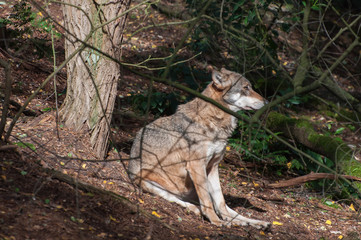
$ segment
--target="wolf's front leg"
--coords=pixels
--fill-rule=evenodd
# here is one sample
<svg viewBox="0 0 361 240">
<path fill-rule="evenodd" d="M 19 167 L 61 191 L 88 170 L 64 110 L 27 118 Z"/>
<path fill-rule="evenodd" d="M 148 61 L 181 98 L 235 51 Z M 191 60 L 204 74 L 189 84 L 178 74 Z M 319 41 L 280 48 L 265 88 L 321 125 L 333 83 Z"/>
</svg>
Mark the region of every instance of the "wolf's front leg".
<svg viewBox="0 0 361 240">
<path fill-rule="evenodd" d="M 210 184 L 210 191 L 216 212 L 227 222 L 232 225 L 246 226 L 250 225 L 258 229 L 267 229 L 270 227 L 270 223 L 268 222 L 252 219 L 247 218 L 242 216 L 232 209 L 227 206 L 225 202 L 224 196 L 223 196 L 220 184 L 218 168 L 218 165 L 212 168 L 208 175 L 208 180 Z"/>
<path fill-rule="evenodd" d="M 200 159 L 195 160 L 187 162 L 187 169 L 196 190 L 199 200 L 202 215 L 208 218 L 210 222 L 218 226 L 227 225 L 227 223 L 221 220 L 217 215 L 214 208 L 211 196 L 208 179 L 206 173 L 206 169 L 204 165 Z"/>
</svg>

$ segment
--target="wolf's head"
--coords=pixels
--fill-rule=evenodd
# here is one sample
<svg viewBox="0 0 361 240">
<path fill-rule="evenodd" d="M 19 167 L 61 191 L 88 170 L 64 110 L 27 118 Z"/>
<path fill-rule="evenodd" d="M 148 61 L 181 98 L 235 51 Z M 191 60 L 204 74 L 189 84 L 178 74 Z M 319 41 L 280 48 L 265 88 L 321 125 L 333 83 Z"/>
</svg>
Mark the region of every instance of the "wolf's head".
<svg viewBox="0 0 361 240">
<path fill-rule="evenodd" d="M 217 90 L 222 91 L 223 96 L 222 97 L 232 111 L 247 110 L 252 110 L 259 109 L 269 102 L 253 90 L 250 82 L 244 77 L 240 74 L 223 68 L 220 71 L 213 70 L 212 75 L 213 85 Z"/>
</svg>

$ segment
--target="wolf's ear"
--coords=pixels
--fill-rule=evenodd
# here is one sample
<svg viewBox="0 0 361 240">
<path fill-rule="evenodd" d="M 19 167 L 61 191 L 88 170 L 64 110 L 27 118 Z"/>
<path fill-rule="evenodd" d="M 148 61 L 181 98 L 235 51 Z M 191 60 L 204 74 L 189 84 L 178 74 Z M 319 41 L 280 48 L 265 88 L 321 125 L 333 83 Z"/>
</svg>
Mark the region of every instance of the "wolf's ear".
<svg viewBox="0 0 361 240">
<path fill-rule="evenodd" d="M 216 88 L 222 90 L 229 86 L 230 84 L 230 82 L 228 78 L 223 78 L 226 76 L 223 73 L 215 70 L 213 70 L 212 75 L 213 84 L 214 84 Z"/>
</svg>

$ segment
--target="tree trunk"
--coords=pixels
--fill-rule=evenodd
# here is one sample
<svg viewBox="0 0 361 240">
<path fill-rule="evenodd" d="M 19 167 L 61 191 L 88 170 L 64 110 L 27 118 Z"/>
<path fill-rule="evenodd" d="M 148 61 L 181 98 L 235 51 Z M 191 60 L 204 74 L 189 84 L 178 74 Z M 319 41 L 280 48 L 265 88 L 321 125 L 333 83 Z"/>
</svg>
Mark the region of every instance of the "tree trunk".
<svg viewBox="0 0 361 240">
<path fill-rule="evenodd" d="M 328 136 L 318 134 L 307 120 L 289 118 L 279 113 L 271 112 L 267 119 L 267 127 L 275 132 L 282 132 L 287 137 L 296 141 L 297 142 L 302 144 L 315 152 L 327 157 L 333 161 L 335 165 L 335 169 L 338 173 L 357 177 L 361 179 L 361 162 L 354 158 L 354 151 L 349 147 L 342 140 Z M 361 190 L 361 183 L 356 183 L 357 187 Z"/>
<path fill-rule="evenodd" d="M 119 65 L 90 48 L 86 48 L 67 64 L 67 94 L 60 111 L 61 119 L 65 125 L 75 130 L 79 130 L 85 127 L 90 131 L 91 143 L 96 155 L 100 158 L 104 157 L 107 149 L 110 130 L 108 124 L 110 122 L 115 100 L 117 88 L 117 83 L 121 74 Z M 87 43 L 116 59 L 120 59 L 120 47 L 125 19 L 125 17 L 121 17 L 94 32 L 91 26 L 95 27 L 119 15 L 127 9 L 130 0 L 120 1 L 109 1 L 65 0 L 66 5 L 63 6 L 64 24 L 69 33 L 66 33 L 65 52 L 66 58 L 83 43 L 81 41 L 85 40 L 88 34 L 92 34 Z"/>
</svg>

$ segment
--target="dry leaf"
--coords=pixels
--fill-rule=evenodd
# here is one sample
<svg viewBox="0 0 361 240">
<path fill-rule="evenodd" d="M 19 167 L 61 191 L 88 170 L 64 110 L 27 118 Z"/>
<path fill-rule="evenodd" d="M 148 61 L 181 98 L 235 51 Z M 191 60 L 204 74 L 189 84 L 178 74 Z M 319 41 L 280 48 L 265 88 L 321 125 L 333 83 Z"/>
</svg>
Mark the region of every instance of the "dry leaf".
<svg viewBox="0 0 361 240">
<path fill-rule="evenodd" d="M 153 211 L 152 214 L 153 215 L 159 218 L 160 218 L 160 215 L 155 211 Z"/>
<path fill-rule="evenodd" d="M 287 168 L 290 169 L 292 165 L 292 162 L 288 162 L 287 164 Z"/>
<path fill-rule="evenodd" d="M 119 221 L 115 218 L 110 215 L 109 216 L 110 220 L 111 220 L 118 223 Z"/>
<path fill-rule="evenodd" d="M 351 205 L 349 207 L 350 210 L 355 211 L 356 211 L 353 205 L 353 203 L 351 203 Z"/>
<path fill-rule="evenodd" d="M 273 225 L 277 225 L 280 226 L 284 224 L 276 221 L 273 221 Z"/>
</svg>

